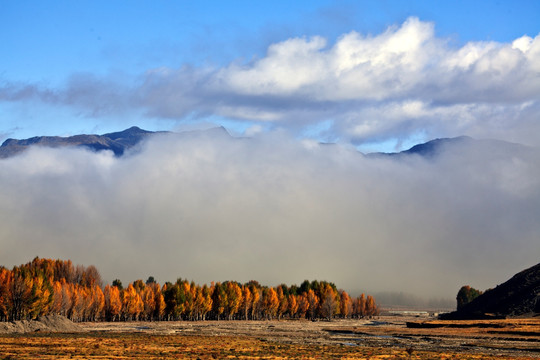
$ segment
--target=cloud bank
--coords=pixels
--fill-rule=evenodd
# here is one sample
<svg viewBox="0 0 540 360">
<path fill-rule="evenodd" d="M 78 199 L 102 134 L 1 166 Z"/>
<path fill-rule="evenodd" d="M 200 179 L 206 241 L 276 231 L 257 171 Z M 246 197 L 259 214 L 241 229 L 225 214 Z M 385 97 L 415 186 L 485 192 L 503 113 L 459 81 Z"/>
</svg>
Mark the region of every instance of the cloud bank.
<svg viewBox="0 0 540 360">
<path fill-rule="evenodd" d="M 194 133 L 190 135 L 159 135 L 146 142 L 139 152 L 118 159 L 108 152 L 94 153 L 80 149 L 57 149 L 35 148 L 19 156 L 0 161 L 0 236 L 2 247 L 0 263 L 9 266 L 27 262 L 34 256 L 71 259 L 76 263 L 97 266 L 108 281 L 118 278 L 125 282 L 154 275 L 161 283 L 181 277 L 204 283 L 234 279 L 242 282 L 254 279 L 269 285 L 299 283 L 306 279 L 326 279 L 351 292 L 403 291 L 429 297 L 453 297 L 461 285 L 467 284 L 482 289 L 494 286 L 518 271 L 538 262 L 540 225 L 536 215 L 540 213 L 540 154 L 535 150 L 509 147 L 497 152 L 497 147 L 461 147 L 445 153 L 435 162 L 415 157 L 405 160 L 366 158 L 353 149 L 338 145 L 323 145 L 310 141 L 299 142 L 279 131 L 260 134 L 250 139 L 237 139 L 220 132 Z"/>
<path fill-rule="evenodd" d="M 151 69 L 130 84 L 113 76 L 100 78 L 90 75 L 72 75 L 64 89 L 48 89 L 36 85 L 6 84 L 0 88 L 0 100 L 13 102 L 33 99 L 72 107 L 91 117 L 120 114 L 134 110 L 144 113 L 149 118 L 174 119 L 181 122 L 187 119 L 221 117 L 232 121 L 288 130 L 296 134 L 310 134 L 316 138 L 357 144 L 422 136 L 426 140 L 437 137 L 450 137 L 464 134 L 479 138 L 497 138 L 539 146 L 540 86 L 540 36 L 532 37 L 525 35 L 508 44 L 491 41 L 470 42 L 460 47 L 453 46 L 451 41 L 435 36 L 434 24 L 411 17 L 399 26 L 393 26 L 379 34 L 361 34 L 354 31 L 344 34 L 332 44 L 322 37 L 292 38 L 270 45 L 265 56 L 247 61 L 239 60 L 223 67 L 180 65 L 178 69 L 162 67 Z"/>
</svg>

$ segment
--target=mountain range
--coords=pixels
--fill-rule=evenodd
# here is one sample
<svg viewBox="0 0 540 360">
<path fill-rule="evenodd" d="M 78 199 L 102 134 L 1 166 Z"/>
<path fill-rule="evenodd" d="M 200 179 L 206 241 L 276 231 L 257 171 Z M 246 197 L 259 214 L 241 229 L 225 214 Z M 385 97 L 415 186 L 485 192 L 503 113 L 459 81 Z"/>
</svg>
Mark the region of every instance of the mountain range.
<svg viewBox="0 0 540 360">
<path fill-rule="evenodd" d="M 440 138 L 416 145 L 407 150 L 399 152 L 385 153 L 371 153 L 367 154 L 368 157 L 381 158 L 387 157 L 388 158 L 401 159 L 412 156 L 420 156 L 429 159 L 434 159 L 438 156 L 447 151 L 456 154 L 462 151 L 468 151 L 472 150 L 481 151 L 489 154 L 494 157 L 501 158 L 505 158 L 514 154 L 523 154 L 528 152 L 532 149 L 527 146 L 515 143 L 500 140 L 490 139 L 475 139 L 468 136 L 461 136 L 450 138 Z"/>
<path fill-rule="evenodd" d="M 0 159 L 14 156 L 21 153 L 30 147 L 37 146 L 56 148 L 63 147 L 83 147 L 95 151 L 111 150 L 118 157 L 122 156 L 128 150 L 136 146 L 152 135 L 170 133 L 166 131 L 148 131 L 134 126 L 125 130 L 101 135 L 91 134 L 83 134 L 65 137 L 57 136 L 38 136 L 26 139 L 6 139 L 0 147 Z M 390 153 L 370 153 L 365 156 L 372 158 L 394 158 L 398 159 L 415 155 L 427 158 L 434 158 L 446 150 L 458 151 L 463 147 L 476 146 L 487 150 L 492 154 L 506 155 L 509 150 L 524 150 L 528 148 L 522 145 L 498 140 L 477 140 L 467 136 L 436 139 L 416 145 L 407 150 Z M 220 127 L 202 131 L 207 132 L 227 132 L 224 128 Z M 188 136 L 191 132 L 181 133 Z"/>
<path fill-rule="evenodd" d="M 138 144 L 149 136 L 157 133 L 150 131 L 144 130 L 135 126 L 123 131 L 97 135 L 93 134 L 89 135 L 83 134 L 66 137 L 54 136 L 39 136 L 21 140 L 13 139 L 6 139 L 0 147 L 0 158 L 7 158 L 18 154 L 32 146 L 39 146 L 56 148 L 61 147 L 85 147 L 94 151 L 109 150 L 113 152 L 116 156 L 122 156 L 124 152 Z"/>
</svg>

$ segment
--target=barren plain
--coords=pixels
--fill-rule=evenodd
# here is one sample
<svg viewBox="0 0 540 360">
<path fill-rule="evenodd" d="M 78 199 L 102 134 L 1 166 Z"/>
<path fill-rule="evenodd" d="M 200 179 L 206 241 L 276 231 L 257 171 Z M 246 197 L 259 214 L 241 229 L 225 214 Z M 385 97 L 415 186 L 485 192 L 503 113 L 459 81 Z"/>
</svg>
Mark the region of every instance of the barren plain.
<svg viewBox="0 0 540 360">
<path fill-rule="evenodd" d="M 0 359 L 130 359 L 220 359 L 224 358 L 249 359 L 263 358 L 268 359 L 399 359 L 490 359 L 494 358 L 515 359 L 540 358 L 540 318 L 473 321 L 441 321 L 426 317 L 398 316 L 382 316 L 372 319 L 322 321 L 292 320 L 270 321 L 236 321 L 162 322 L 82 323 L 77 325 L 83 331 L 62 333 L 41 331 L 23 334 L 0 334 Z"/>
</svg>

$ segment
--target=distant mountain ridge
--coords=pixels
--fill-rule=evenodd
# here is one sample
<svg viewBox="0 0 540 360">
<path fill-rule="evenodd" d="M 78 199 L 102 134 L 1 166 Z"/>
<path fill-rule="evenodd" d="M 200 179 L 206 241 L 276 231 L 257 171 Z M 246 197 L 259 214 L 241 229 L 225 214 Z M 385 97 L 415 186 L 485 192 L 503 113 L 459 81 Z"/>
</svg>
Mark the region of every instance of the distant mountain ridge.
<svg viewBox="0 0 540 360">
<path fill-rule="evenodd" d="M 20 140 L 8 138 L 0 147 L 0 158 L 7 158 L 21 153 L 32 146 L 38 146 L 58 148 L 63 147 L 83 147 L 95 151 L 108 150 L 113 152 L 118 157 L 123 155 L 128 150 L 134 147 L 144 140 L 156 134 L 166 134 L 172 132 L 164 131 L 150 131 L 134 126 L 125 130 L 101 135 L 91 134 L 84 134 L 65 137 L 57 136 L 38 136 Z M 433 159 L 444 152 L 449 151 L 456 153 L 467 147 L 473 147 L 486 150 L 493 154 L 503 157 L 507 155 L 509 150 L 523 151 L 529 148 L 523 145 L 497 140 L 477 140 L 467 136 L 461 136 L 452 138 L 440 138 L 416 145 L 407 150 L 394 153 L 371 153 L 364 155 L 369 158 L 391 158 L 397 160 L 414 156 L 418 156 L 428 159 Z M 185 138 L 197 134 L 220 134 L 230 136 L 226 129 L 222 127 L 218 127 L 205 130 L 198 130 L 183 132 L 178 134 Z M 325 145 L 335 145 L 333 144 L 321 144 Z"/>
<path fill-rule="evenodd" d="M 475 140 L 467 136 L 458 136 L 460 137 L 448 138 L 439 138 L 415 145 L 408 149 L 398 152 L 377 152 L 367 153 L 366 156 L 372 158 L 382 158 L 380 157 L 395 158 L 411 155 L 419 155 L 425 157 L 433 157 L 439 154 L 444 147 L 456 145 L 459 146 L 470 142 L 474 142 Z"/>
<path fill-rule="evenodd" d="M 40 146 L 57 148 L 62 147 L 83 147 L 88 148 L 94 151 L 106 150 L 110 150 L 117 156 L 121 156 L 129 149 L 135 146 L 151 135 L 165 132 L 154 132 L 141 129 L 139 127 L 133 126 L 123 131 L 104 134 L 102 135 L 88 134 L 90 135 L 83 134 L 66 137 L 54 136 L 38 136 L 26 139 L 19 140 L 15 139 L 7 139 L 0 147 L 0 158 L 7 158 L 19 154 L 31 146 Z"/>
<path fill-rule="evenodd" d="M 400 154 L 415 154 L 420 155 L 426 157 L 432 157 L 438 155 L 442 148 L 450 146 L 458 145 L 458 146 L 462 145 L 469 144 L 476 141 L 470 137 L 466 136 L 460 136 L 453 138 L 444 138 L 436 139 L 429 141 L 425 143 L 418 144 L 414 146 L 407 150 L 400 152 Z"/>
<path fill-rule="evenodd" d="M 469 150 L 483 151 L 489 153 L 494 156 L 504 158 L 513 154 L 521 154 L 526 153 L 532 149 L 524 145 L 500 140 L 488 139 L 477 139 L 467 136 L 459 136 L 452 138 L 439 138 L 416 145 L 407 150 L 390 153 L 381 153 L 383 152 L 370 153 L 366 155 L 369 158 L 382 158 L 401 159 L 413 156 L 418 156 L 427 159 L 435 159 L 440 155 L 448 151 L 452 153 L 458 153 L 466 149 Z"/>
</svg>

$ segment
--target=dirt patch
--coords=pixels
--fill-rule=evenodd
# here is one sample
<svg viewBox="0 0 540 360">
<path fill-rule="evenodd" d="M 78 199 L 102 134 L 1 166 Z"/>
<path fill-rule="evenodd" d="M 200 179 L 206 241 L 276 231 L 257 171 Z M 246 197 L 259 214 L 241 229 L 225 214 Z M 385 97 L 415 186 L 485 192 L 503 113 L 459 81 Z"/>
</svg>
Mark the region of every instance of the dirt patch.
<svg viewBox="0 0 540 360">
<path fill-rule="evenodd" d="M 57 315 L 49 315 L 47 316 L 41 317 L 36 320 L 26 320 L 7 322 L 0 322 L 0 334 L 32 333 L 35 332 L 62 332 L 69 333 L 86 331 L 82 327 L 63 316 Z"/>
</svg>

